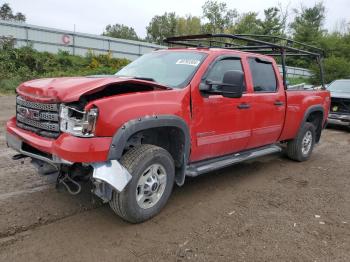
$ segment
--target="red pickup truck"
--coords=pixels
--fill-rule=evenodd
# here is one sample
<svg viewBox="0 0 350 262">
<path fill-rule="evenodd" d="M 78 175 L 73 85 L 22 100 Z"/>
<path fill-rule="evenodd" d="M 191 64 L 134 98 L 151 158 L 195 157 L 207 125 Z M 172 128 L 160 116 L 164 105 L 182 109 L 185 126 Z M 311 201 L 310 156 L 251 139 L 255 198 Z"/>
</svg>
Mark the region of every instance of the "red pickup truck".
<svg viewBox="0 0 350 262">
<path fill-rule="evenodd" d="M 80 180 L 88 178 L 93 182 L 93 193 L 109 204 L 113 211 L 127 221 L 134 223 L 145 221 L 158 213 L 168 200 L 174 184 L 183 185 L 187 175 L 192 177 L 246 160 L 281 151 L 284 146 L 287 154 L 292 160 L 303 161 L 310 157 L 315 143 L 319 142 L 328 114 L 330 103 L 330 93 L 325 90 L 285 90 L 285 72 L 283 78 L 272 55 L 261 55 L 258 51 L 244 52 L 239 49 L 200 47 L 174 48 L 155 51 L 139 58 L 112 76 L 100 76 L 42 79 L 25 82 L 17 88 L 16 115 L 7 122 L 7 145 L 20 152 L 13 159 L 30 157 L 41 173 L 58 175 L 57 183 L 65 185 L 73 195 L 80 191 Z M 275 52 L 276 47 L 270 49 Z"/>
</svg>

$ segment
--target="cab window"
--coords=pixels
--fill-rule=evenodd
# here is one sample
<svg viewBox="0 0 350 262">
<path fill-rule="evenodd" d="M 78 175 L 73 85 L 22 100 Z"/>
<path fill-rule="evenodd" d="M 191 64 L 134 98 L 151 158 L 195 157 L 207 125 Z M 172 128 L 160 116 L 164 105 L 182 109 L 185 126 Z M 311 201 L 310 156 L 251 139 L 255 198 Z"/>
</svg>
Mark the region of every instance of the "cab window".
<svg viewBox="0 0 350 262">
<path fill-rule="evenodd" d="M 251 71 L 254 89 L 254 92 L 276 92 L 277 88 L 277 80 L 275 74 L 275 72 L 273 68 L 272 63 L 265 61 L 263 61 L 257 58 L 249 58 L 248 60 L 250 69 Z"/>
</svg>

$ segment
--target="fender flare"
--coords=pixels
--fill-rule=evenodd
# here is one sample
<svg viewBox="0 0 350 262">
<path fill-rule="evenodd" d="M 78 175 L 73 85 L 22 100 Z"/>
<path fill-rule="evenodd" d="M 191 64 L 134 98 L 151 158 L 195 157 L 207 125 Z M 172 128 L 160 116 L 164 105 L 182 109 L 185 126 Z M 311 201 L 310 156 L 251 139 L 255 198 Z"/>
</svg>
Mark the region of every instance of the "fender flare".
<svg viewBox="0 0 350 262">
<path fill-rule="evenodd" d="M 311 113 L 316 112 L 321 112 L 322 114 L 322 122 L 323 124 L 324 112 L 324 107 L 323 109 L 322 105 L 314 105 L 309 107 L 308 107 L 304 114 L 303 120 L 302 123 L 303 124 L 305 123 L 307 119 L 310 115 Z"/>
<path fill-rule="evenodd" d="M 304 114 L 303 123 L 305 123 L 310 114 L 314 112 L 321 112 L 322 114 L 322 120 L 323 122 L 324 110 L 324 109 L 322 105 L 314 105 L 312 106 L 311 106 L 306 109 Z"/>
<path fill-rule="evenodd" d="M 174 127 L 179 128 L 183 132 L 184 136 L 184 150 L 182 167 L 177 170 L 176 175 L 176 183 L 179 185 L 183 185 L 185 178 L 185 168 L 187 164 L 189 158 L 190 150 L 190 133 L 189 128 L 187 124 L 181 117 L 174 115 L 157 115 L 153 116 L 146 116 L 141 118 L 135 119 L 130 120 L 122 125 L 113 136 L 108 155 L 108 160 L 119 160 L 122 156 L 124 149 L 129 138 L 136 133 L 145 130 L 152 128 L 163 127 Z"/>
<path fill-rule="evenodd" d="M 319 130 L 317 130 L 316 141 L 316 143 L 318 143 L 320 139 L 321 135 L 321 132 L 324 127 L 323 123 L 324 119 L 324 115 L 325 115 L 323 106 L 321 105 L 313 105 L 309 107 L 308 107 L 304 114 L 303 121 L 302 121 L 300 126 L 299 127 L 299 131 L 301 127 L 304 123 L 305 123 L 310 115 L 311 114 L 314 112 L 321 112 L 322 114 L 321 126 Z"/>
</svg>

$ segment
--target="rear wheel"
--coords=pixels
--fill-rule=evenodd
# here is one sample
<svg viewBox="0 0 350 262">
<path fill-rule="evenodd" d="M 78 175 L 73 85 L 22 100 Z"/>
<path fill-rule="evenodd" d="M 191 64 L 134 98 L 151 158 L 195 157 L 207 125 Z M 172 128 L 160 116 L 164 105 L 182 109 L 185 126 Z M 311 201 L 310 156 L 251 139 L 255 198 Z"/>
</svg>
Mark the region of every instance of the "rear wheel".
<svg viewBox="0 0 350 262">
<path fill-rule="evenodd" d="M 305 122 L 301 128 L 297 136 L 294 140 L 288 142 L 287 147 L 287 154 L 289 158 L 300 162 L 305 161 L 309 159 L 312 153 L 315 142 L 315 128 L 313 124 L 309 122 Z"/>
<path fill-rule="evenodd" d="M 165 149 L 152 145 L 148 145 L 144 144 L 129 150 L 122 158 L 121 163 L 129 172 L 132 176 L 132 180 L 122 192 L 114 192 L 111 200 L 109 203 L 113 211 L 125 220 L 132 223 L 139 223 L 149 219 L 159 213 L 166 203 L 172 191 L 174 180 L 175 170 L 173 158 Z"/>
</svg>

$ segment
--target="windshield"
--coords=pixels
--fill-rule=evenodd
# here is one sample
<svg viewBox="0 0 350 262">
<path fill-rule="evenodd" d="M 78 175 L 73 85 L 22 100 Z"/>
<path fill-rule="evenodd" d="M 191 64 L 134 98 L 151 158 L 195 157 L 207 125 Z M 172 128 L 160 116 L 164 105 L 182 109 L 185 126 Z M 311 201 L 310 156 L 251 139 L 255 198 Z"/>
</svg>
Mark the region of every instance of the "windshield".
<svg viewBox="0 0 350 262">
<path fill-rule="evenodd" d="M 131 63 L 116 73 L 116 76 L 120 76 L 133 77 L 153 81 L 171 87 L 177 88 L 186 86 L 191 79 L 206 55 L 198 52 L 178 51 L 160 51 L 146 54 Z"/>
<path fill-rule="evenodd" d="M 350 80 L 337 80 L 330 84 L 328 88 L 331 92 L 343 92 L 350 93 Z"/>
</svg>

